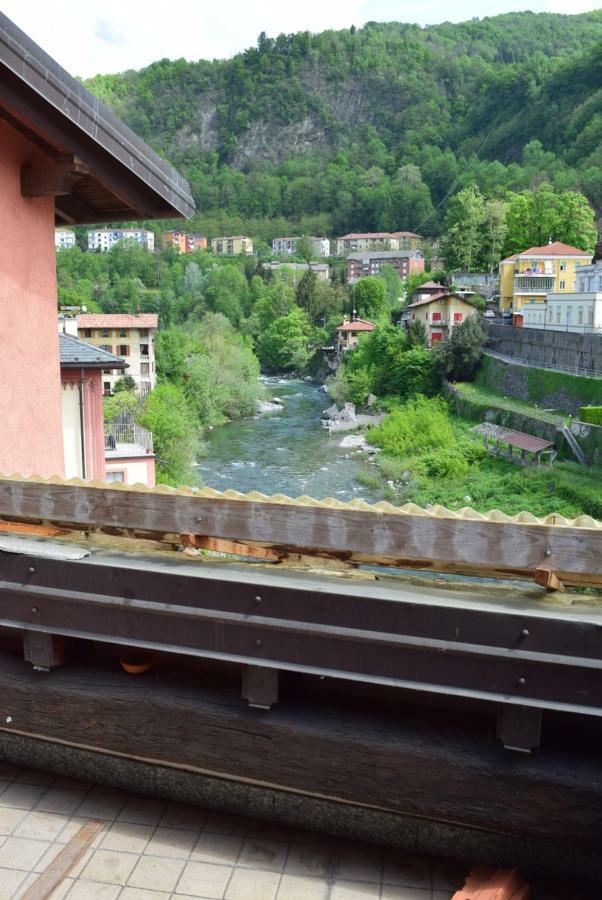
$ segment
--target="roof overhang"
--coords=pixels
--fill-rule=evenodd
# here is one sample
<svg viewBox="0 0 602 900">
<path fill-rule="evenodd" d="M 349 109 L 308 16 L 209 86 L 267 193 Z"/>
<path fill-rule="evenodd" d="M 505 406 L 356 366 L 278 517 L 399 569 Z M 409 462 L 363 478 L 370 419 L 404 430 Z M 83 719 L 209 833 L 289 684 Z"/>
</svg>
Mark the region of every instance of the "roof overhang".
<svg viewBox="0 0 602 900">
<path fill-rule="evenodd" d="M 27 196 L 54 196 L 57 224 L 94 223 L 191 216 L 196 209 L 187 181 L 140 139 L 115 115 L 62 68 L 4 15 L 0 12 L 0 114 L 48 155 L 48 165 L 41 169 L 22 170 L 22 192 Z"/>
</svg>

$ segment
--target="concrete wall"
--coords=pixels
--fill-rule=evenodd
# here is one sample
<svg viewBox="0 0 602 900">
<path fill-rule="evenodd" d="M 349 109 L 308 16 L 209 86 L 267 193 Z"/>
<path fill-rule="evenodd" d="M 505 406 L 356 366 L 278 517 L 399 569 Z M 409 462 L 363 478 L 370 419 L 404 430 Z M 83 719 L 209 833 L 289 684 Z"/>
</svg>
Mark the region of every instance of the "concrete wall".
<svg viewBox="0 0 602 900">
<path fill-rule="evenodd" d="M 585 335 L 554 331 L 547 331 L 488 323 L 485 319 L 483 324 L 488 337 L 488 348 L 504 355 L 526 360 L 534 366 L 553 367 L 576 367 L 596 371 L 602 375 L 602 335 L 590 334 Z"/>
<path fill-rule="evenodd" d="M 20 194 L 20 169 L 27 164 L 48 165 L 48 157 L 6 122 L 0 121 L 0 454 L 0 472 L 48 476 L 64 473 L 61 415 L 61 391 L 58 343 L 54 232 L 54 201 L 53 197 L 27 198 Z"/>
</svg>

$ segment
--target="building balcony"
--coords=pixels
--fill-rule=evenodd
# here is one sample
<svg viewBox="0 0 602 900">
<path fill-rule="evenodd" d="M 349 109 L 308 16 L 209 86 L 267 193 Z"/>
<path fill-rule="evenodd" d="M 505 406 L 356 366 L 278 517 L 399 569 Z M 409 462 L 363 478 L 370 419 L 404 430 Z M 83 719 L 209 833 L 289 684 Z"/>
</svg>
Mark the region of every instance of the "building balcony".
<svg viewBox="0 0 602 900">
<path fill-rule="evenodd" d="M 120 423 L 105 423 L 104 429 L 105 459 L 128 457 L 135 457 L 153 454 L 153 440 L 152 433 L 132 422 L 124 422 Z"/>
<path fill-rule="evenodd" d="M 514 291 L 517 293 L 525 293 L 544 294 L 554 289 L 555 283 L 555 276 L 550 274 L 537 274 L 534 273 L 526 275 L 514 275 Z"/>
<path fill-rule="evenodd" d="M 446 327 L 449 325 L 449 321 L 446 317 L 445 319 L 441 319 L 437 320 L 437 319 L 429 320 L 425 323 L 431 327 Z"/>
</svg>

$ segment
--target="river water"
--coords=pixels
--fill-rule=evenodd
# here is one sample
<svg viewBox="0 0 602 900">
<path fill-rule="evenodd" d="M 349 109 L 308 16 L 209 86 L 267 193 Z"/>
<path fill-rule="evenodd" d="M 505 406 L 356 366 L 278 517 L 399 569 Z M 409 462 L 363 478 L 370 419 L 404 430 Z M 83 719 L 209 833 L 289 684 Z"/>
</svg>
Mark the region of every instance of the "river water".
<svg viewBox="0 0 602 900">
<path fill-rule="evenodd" d="M 278 397 L 283 400 L 283 411 L 239 420 L 216 427 L 204 436 L 205 446 L 203 456 L 199 461 L 199 471 L 204 484 L 219 490 L 234 489 L 244 492 L 256 490 L 266 494 L 282 493 L 292 497 L 308 495 L 320 500 L 330 496 L 345 501 L 360 497 L 372 502 L 378 498 L 374 492 L 356 482 L 353 477 L 361 464 L 353 450 L 339 446 L 346 434 L 340 432 L 332 435 L 320 425 L 320 412 L 332 402 L 316 385 L 297 380 L 262 377 L 267 399 Z"/>
</svg>

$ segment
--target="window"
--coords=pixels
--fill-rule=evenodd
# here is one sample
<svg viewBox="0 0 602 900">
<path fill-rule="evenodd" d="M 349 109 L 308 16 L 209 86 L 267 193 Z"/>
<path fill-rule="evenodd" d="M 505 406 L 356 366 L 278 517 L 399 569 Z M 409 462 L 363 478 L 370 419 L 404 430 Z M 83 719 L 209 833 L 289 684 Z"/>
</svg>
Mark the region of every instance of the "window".
<svg viewBox="0 0 602 900">
<path fill-rule="evenodd" d="M 441 313 L 439 312 L 433 312 L 432 317 L 433 321 L 441 321 Z"/>
<path fill-rule="evenodd" d="M 101 349 L 109 353 L 112 353 L 112 345 L 100 345 L 100 349 Z"/>
<path fill-rule="evenodd" d="M 560 263 L 560 271 L 566 271 L 566 261 L 565 263 L 564 261 Z"/>
<path fill-rule="evenodd" d="M 119 337 L 127 337 L 127 332 L 125 328 L 120 328 L 119 331 Z"/>
<path fill-rule="evenodd" d="M 103 393 L 106 395 L 110 395 L 111 390 L 111 386 L 109 381 L 104 381 L 103 384 Z"/>
<path fill-rule="evenodd" d="M 582 325 L 584 320 L 583 319 L 583 306 L 578 307 L 578 324 Z"/>
<path fill-rule="evenodd" d="M 87 328 L 83 329 L 83 337 L 86 338 L 91 338 L 92 336 L 92 329 L 90 328 Z"/>
<path fill-rule="evenodd" d="M 561 321 L 561 309 L 560 304 L 556 307 L 557 319 L 557 323 L 558 325 Z"/>
<path fill-rule="evenodd" d="M 562 279 L 559 283 L 559 289 L 564 291 L 566 282 L 563 280 Z"/>
<path fill-rule="evenodd" d="M 145 338 L 149 337 L 149 329 L 147 328 L 142 328 L 140 329 L 139 330 L 139 336 L 140 338 L 145 337 Z"/>
<path fill-rule="evenodd" d="M 110 330 L 107 328 L 103 328 L 101 331 L 101 336 L 104 337 L 110 337 Z"/>
<path fill-rule="evenodd" d="M 149 345 L 147 344 L 141 344 L 140 347 L 140 352 L 142 356 L 148 356 L 149 354 Z"/>
<path fill-rule="evenodd" d="M 463 314 L 459 312 L 455 312 L 457 313 L 454 313 L 454 321 L 457 322 L 461 322 L 463 318 Z"/>
<path fill-rule="evenodd" d="M 118 471 L 106 471 L 106 482 L 125 482 L 125 470 L 120 470 Z"/>
<path fill-rule="evenodd" d="M 127 356 L 129 356 L 129 345 L 118 345 L 118 355 L 122 357 Z"/>
<path fill-rule="evenodd" d="M 150 372 L 149 371 L 149 363 L 141 363 L 140 366 L 140 371 L 141 377 L 149 377 Z"/>
<path fill-rule="evenodd" d="M 593 325 L 593 313 L 594 309 L 592 304 L 587 307 L 587 324 L 589 325 Z"/>
</svg>

